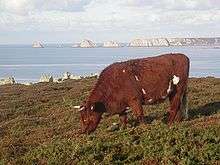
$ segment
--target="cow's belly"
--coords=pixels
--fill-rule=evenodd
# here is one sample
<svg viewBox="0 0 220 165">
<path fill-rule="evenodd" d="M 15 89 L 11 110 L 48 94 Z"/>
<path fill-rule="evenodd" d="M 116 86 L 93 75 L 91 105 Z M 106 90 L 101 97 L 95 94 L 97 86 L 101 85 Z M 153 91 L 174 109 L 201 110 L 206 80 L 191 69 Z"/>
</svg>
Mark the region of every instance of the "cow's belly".
<svg viewBox="0 0 220 165">
<path fill-rule="evenodd" d="M 168 97 L 169 79 L 165 77 L 163 78 L 164 77 L 156 78 L 158 77 L 154 78 L 153 77 L 150 81 L 149 79 L 143 82 L 142 81 L 141 87 L 141 91 L 143 96 L 144 104 L 152 104 L 160 102 L 164 100 Z"/>
</svg>

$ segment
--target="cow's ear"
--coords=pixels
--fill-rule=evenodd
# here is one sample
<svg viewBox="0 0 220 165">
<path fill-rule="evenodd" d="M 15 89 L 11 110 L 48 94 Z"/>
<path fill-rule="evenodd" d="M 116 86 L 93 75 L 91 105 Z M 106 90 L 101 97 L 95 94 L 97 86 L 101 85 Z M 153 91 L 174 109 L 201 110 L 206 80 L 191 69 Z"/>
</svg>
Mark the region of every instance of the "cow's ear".
<svg viewBox="0 0 220 165">
<path fill-rule="evenodd" d="M 91 110 L 95 111 L 96 112 L 105 112 L 106 110 L 105 105 L 101 102 L 95 102 L 94 105 L 91 106 Z"/>
</svg>

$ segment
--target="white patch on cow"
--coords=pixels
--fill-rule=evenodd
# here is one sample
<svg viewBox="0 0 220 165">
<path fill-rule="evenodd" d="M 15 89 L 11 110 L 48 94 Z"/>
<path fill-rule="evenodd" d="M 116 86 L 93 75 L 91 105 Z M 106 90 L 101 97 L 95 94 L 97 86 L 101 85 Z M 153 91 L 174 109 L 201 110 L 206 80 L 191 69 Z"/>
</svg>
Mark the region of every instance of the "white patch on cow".
<svg viewBox="0 0 220 165">
<path fill-rule="evenodd" d="M 169 85 L 167 91 L 167 93 L 168 95 L 171 91 L 171 82 L 170 80 Z"/>
<path fill-rule="evenodd" d="M 125 70 L 123 70 L 123 73 L 125 73 Z"/>
<path fill-rule="evenodd" d="M 129 107 L 124 108 L 127 110 L 128 110 L 131 108 Z"/>
<path fill-rule="evenodd" d="M 149 99 L 148 102 L 152 102 L 153 100 L 154 99 Z"/>
<path fill-rule="evenodd" d="M 179 82 L 180 78 L 178 76 L 174 75 L 172 80 L 174 85 L 177 85 Z"/>
<path fill-rule="evenodd" d="M 141 81 L 139 79 L 135 74 L 134 78 L 135 76 L 136 81 Z"/>
<path fill-rule="evenodd" d="M 94 106 L 90 106 L 92 107 L 89 109 L 93 110 L 94 108 Z"/>
<path fill-rule="evenodd" d="M 146 92 L 142 87 L 142 90 L 143 94 L 146 94 Z"/>
</svg>

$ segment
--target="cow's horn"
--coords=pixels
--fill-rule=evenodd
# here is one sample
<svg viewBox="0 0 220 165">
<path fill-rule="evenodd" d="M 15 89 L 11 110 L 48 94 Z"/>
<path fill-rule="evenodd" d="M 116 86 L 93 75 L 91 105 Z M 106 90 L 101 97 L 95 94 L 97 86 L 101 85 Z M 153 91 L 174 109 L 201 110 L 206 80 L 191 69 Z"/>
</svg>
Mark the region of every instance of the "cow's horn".
<svg viewBox="0 0 220 165">
<path fill-rule="evenodd" d="M 80 112 L 81 111 L 85 109 L 85 107 L 81 107 L 78 111 Z"/>
<path fill-rule="evenodd" d="M 74 106 L 74 109 L 79 109 L 81 107 L 79 106 Z"/>
</svg>

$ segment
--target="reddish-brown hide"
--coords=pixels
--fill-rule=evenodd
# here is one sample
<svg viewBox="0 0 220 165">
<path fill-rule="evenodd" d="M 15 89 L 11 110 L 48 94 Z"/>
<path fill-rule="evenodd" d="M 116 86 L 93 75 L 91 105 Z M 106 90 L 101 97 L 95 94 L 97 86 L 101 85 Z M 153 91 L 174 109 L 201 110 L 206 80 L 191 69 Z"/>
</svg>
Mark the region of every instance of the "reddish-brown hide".
<svg viewBox="0 0 220 165">
<path fill-rule="evenodd" d="M 85 103 L 80 109 L 81 120 L 81 126 L 82 132 L 90 133 L 95 130 L 100 121 L 102 114 L 105 112 L 112 114 L 119 114 L 122 124 L 126 126 L 127 118 L 126 111 L 129 106 L 131 108 L 133 113 L 141 123 L 143 121 L 144 117 L 142 105 L 145 105 L 159 103 L 163 101 L 168 97 L 170 101 L 168 124 L 172 124 L 175 120 L 180 121 L 187 112 L 186 102 L 187 104 L 186 96 L 187 84 L 189 72 L 189 58 L 183 54 L 175 53 L 177 54 L 166 54 L 154 57 L 150 57 L 146 58 L 129 60 L 129 61 L 115 63 L 109 66 L 102 71 L 96 84 Z"/>
</svg>

